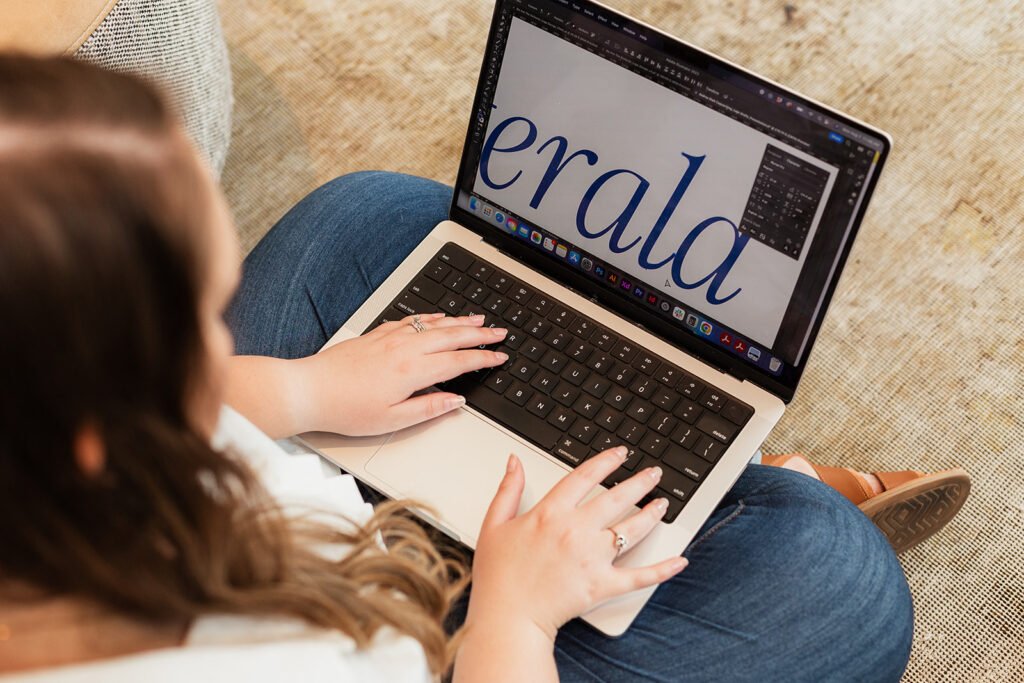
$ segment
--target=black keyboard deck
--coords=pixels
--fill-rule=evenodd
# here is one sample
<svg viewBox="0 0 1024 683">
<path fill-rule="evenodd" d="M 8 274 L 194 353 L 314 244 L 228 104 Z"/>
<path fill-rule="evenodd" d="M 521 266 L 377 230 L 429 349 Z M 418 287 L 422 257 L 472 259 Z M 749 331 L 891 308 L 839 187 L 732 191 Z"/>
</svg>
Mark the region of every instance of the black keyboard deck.
<svg viewBox="0 0 1024 683">
<path fill-rule="evenodd" d="M 571 466 L 577 466 L 591 456 L 612 446 L 625 445 L 631 450 L 625 463 L 602 483 L 610 487 L 648 466 L 661 465 L 663 474 L 660 484 L 640 505 L 656 497 L 666 497 L 670 504 L 662 521 L 672 522 L 753 412 L 749 406 L 704 383 L 629 340 L 621 337 L 452 243 L 447 243 L 370 327 L 414 314 L 443 311 L 449 315 L 484 314 L 486 326 L 508 328 L 506 339 L 494 347 L 510 356 L 504 366 L 466 374 L 442 385 L 443 389 L 464 395 L 468 405 L 508 427 Z"/>
</svg>

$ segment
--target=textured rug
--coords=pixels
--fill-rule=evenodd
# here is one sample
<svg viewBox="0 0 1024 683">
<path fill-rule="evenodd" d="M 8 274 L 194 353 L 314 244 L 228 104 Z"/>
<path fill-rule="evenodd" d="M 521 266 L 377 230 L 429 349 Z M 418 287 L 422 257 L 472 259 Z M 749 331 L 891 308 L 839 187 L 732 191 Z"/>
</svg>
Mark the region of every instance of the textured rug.
<svg viewBox="0 0 1024 683">
<path fill-rule="evenodd" d="M 958 518 L 942 533 L 901 557 L 917 603 L 916 636 L 906 681 L 1024 681 L 1024 196 L 1024 4 L 1013 0 L 867 0 L 720 1 L 612 0 L 611 4 L 889 131 L 896 145 L 793 405 L 766 445 L 768 452 L 803 451 L 823 462 L 867 469 L 940 469 L 959 464 L 973 477 L 973 493 Z M 380 167 L 453 182 L 492 6 L 484 0 L 263 0 L 221 0 L 224 28 L 231 47 L 236 101 L 233 137 L 223 181 L 248 248 L 298 199 L 323 181 L 345 172 Z"/>
</svg>

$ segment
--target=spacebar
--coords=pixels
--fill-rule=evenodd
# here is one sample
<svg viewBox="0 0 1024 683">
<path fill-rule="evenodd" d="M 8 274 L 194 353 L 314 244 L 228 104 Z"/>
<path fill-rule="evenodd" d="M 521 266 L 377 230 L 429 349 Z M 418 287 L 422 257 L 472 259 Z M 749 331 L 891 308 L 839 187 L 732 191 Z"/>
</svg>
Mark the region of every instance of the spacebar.
<svg viewBox="0 0 1024 683">
<path fill-rule="evenodd" d="M 524 407 L 518 406 L 502 396 L 478 384 L 473 391 L 465 392 L 468 406 L 476 409 L 537 444 L 545 450 L 550 451 L 561 434 L 559 430 L 528 412 Z"/>
</svg>

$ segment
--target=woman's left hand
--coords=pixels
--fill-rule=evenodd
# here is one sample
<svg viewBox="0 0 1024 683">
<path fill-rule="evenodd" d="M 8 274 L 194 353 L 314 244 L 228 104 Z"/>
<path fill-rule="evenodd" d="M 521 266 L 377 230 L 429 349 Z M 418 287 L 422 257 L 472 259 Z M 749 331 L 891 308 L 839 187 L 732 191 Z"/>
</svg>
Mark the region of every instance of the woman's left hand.
<svg viewBox="0 0 1024 683">
<path fill-rule="evenodd" d="M 419 316 L 424 332 L 418 332 L 412 323 L 413 317 L 383 324 L 361 336 L 341 342 L 313 356 L 297 361 L 309 413 L 306 417 L 311 429 L 356 436 L 386 433 L 427 420 L 462 406 L 465 399 L 448 391 L 414 395 L 418 391 L 470 371 L 500 365 L 508 359 L 505 354 L 475 347 L 498 344 L 508 332 L 503 328 L 482 327 L 485 316 L 449 317 L 436 313 Z"/>
</svg>

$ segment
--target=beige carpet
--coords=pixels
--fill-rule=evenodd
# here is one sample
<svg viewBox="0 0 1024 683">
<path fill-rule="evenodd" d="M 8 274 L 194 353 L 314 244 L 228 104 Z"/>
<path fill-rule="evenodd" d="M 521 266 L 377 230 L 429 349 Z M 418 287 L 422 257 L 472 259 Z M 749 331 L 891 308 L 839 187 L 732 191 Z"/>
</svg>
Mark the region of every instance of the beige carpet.
<svg viewBox="0 0 1024 683">
<path fill-rule="evenodd" d="M 973 476 L 974 492 L 960 516 L 943 533 L 901 558 L 917 602 L 917 627 L 907 681 L 1022 681 L 1024 672 L 1024 317 L 1024 5 L 1015 0 L 929 0 L 889 1 L 809 0 L 786 8 L 783 2 L 618 0 L 615 5 L 891 132 L 897 142 L 796 400 L 766 446 L 771 452 L 802 450 L 827 463 L 874 469 L 965 467 Z M 319 183 L 349 171 L 381 167 L 453 182 L 491 8 L 485 0 L 262 0 L 221 0 L 235 77 L 236 113 L 224 182 L 247 247 L 252 245 L 289 206 Z"/>
</svg>

